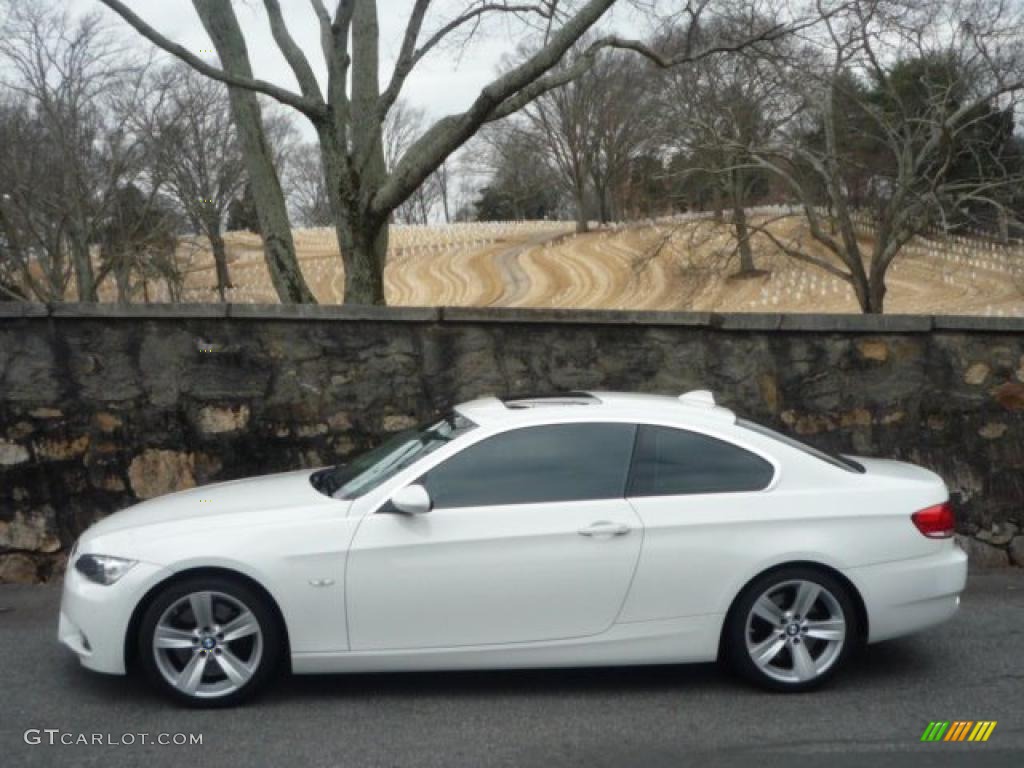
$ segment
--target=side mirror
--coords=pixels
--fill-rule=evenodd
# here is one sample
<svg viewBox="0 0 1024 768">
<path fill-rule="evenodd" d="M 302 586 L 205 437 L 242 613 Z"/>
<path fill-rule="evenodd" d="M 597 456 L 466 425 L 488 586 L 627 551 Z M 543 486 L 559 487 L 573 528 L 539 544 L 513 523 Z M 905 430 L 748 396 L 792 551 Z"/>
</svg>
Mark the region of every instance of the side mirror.
<svg viewBox="0 0 1024 768">
<path fill-rule="evenodd" d="M 432 501 L 426 489 L 422 485 L 414 484 L 400 489 L 393 494 L 390 501 L 394 508 L 403 513 L 411 515 L 418 515 L 428 513 L 432 508 Z"/>
</svg>

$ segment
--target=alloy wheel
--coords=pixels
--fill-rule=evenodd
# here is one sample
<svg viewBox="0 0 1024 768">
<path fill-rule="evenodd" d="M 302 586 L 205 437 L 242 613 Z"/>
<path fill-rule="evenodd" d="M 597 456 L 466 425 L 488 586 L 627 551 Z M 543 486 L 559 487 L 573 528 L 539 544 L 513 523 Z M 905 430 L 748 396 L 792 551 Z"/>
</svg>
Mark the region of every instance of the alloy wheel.
<svg viewBox="0 0 1024 768">
<path fill-rule="evenodd" d="M 175 600 L 161 615 L 153 633 L 152 650 L 157 668 L 167 683 L 184 695 L 197 698 L 218 698 L 235 693 L 249 682 L 259 667 L 264 651 L 263 633 L 258 620 L 251 609 L 235 597 L 218 591 L 196 591 Z"/>
<path fill-rule="evenodd" d="M 839 601 L 828 589 L 814 581 L 795 579 L 773 584 L 755 600 L 747 616 L 745 626 L 746 649 L 751 661 L 765 675 L 775 681 L 786 684 L 808 683 L 824 675 L 840 656 L 847 636 L 847 622 Z"/>
</svg>

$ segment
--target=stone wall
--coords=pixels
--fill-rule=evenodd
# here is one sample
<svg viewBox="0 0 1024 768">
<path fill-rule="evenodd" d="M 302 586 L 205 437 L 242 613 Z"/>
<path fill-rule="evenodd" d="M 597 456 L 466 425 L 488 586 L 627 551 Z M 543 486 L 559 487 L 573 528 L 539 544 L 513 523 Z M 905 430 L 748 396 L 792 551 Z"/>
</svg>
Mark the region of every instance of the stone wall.
<svg viewBox="0 0 1024 768">
<path fill-rule="evenodd" d="M 64 554 L 82 529 L 99 517 L 146 498 L 198 484 L 342 460 L 385 433 L 402 429 L 455 402 L 484 394 L 591 388 L 673 393 L 711 387 L 721 401 L 754 419 L 789 430 L 823 447 L 857 453 L 906 458 L 937 470 L 955 491 L 965 543 L 978 564 L 1024 564 L 1024 431 L 1024 320 L 995 318 L 733 315 L 532 310 L 355 308 L 333 307 L 28 305 L 0 303 L 0 580 L 44 580 L 61 568 Z"/>
</svg>

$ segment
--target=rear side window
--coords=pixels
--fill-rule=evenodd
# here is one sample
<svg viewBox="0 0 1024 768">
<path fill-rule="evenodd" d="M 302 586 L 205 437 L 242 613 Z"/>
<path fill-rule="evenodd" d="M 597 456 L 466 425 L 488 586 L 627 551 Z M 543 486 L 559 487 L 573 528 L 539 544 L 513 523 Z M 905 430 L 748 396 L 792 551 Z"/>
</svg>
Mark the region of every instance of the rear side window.
<svg viewBox="0 0 1024 768">
<path fill-rule="evenodd" d="M 467 448 L 431 470 L 421 479 L 438 509 L 473 506 L 575 501 L 624 497 L 636 427 L 629 424 L 607 423 L 583 423 L 527 427 L 493 436 Z"/>
<path fill-rule="evenodd" d="M 737 419 L 736 425 L 778 441 L 841 469 L 851 472 L 864 473 L 865 469 L 861 464 L 847 457 L 826 452 L 794 438 L 771 429 L 762 425 L 742 419 Z"/>
<path fill-rule="evenodd" d="M 657 426 L 641 425 L 639 430 L 628 494 L 633 497 L 737 492 L 762 490 L 770 484 L 774 474 L 774 467 L 763 458 L 732 444 L 701 434 L 684 430 Z"/>
</svg>

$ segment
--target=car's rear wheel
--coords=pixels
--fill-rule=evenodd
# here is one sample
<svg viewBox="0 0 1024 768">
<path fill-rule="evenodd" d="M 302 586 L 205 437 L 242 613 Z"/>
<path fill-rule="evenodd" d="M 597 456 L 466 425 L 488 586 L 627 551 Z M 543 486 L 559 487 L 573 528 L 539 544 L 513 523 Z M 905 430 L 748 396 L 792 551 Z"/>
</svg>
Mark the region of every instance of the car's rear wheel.
<svg viewBox="0 0 1024 768">
<path fill-rule="evenodd" d="M 228 706 L 237 704 L 255 693 L 274 673 L 281 655 L 281 632 L 276 615 L 263 596 L 241 581 L 220 577 L 198 577 L 169 585 L 149 605 L 140 624 L 139 635 L 140 658 L 147 675 L 160 690 L 178 701 L 191 706 Z"/>
<path fill-rule="evenodd" d="M 853 650 L 860 637 L 855 606 L 846 586 L 828 572 L 808 567 L 789 567 L 770 572 L 752 582 L 743 592 L 730 612 L 726 629 L 726 649 L 733 666 L 748 679 L 764 687 L 779 691 L 802 691 L 817 687 L 835 674 Z"/>
</svg>

